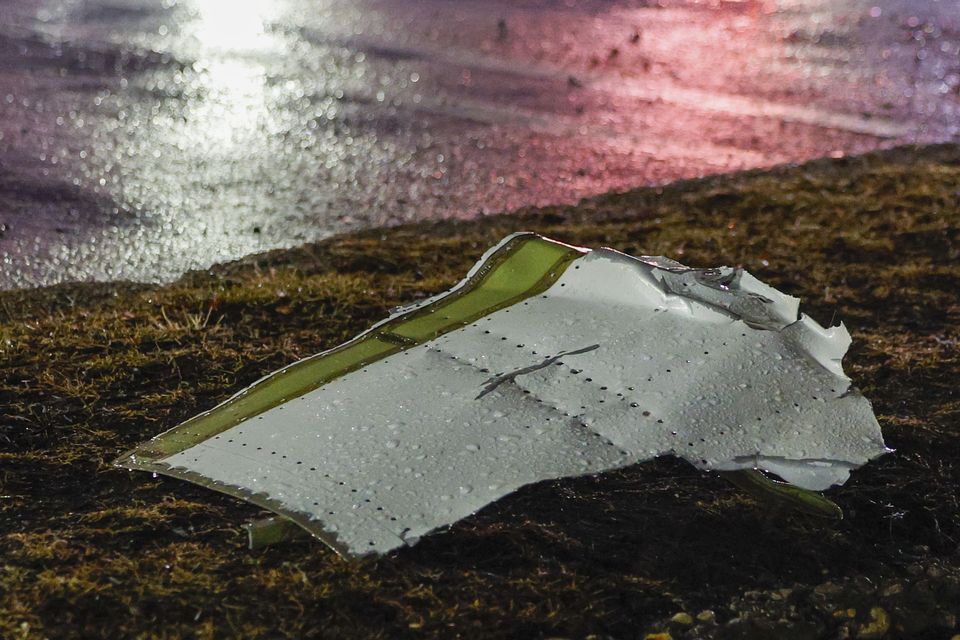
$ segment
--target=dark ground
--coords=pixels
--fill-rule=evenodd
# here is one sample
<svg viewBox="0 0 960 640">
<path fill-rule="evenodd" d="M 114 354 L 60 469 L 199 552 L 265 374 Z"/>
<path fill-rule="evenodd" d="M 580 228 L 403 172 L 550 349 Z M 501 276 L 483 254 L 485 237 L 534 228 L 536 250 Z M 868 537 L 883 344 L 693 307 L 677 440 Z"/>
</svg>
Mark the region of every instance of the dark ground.
<svg viewBox="0 0 960 640">
<path fill-rule="evenodd" d="M 674 184 L 466 223 L 425 224 L 365 232 L 196 272 L 170 285 L 87 284 L 0 293 L 0 636 L 4 638 L 411 637 L 639 637 L 662 630 L 675 637 L 762 638 L 860 637 L 951 638 L 960 614 L 960 299 L 960 146 L 917 148 Z M 668 458 L 610 474 L 533 485 L 415 546 L 378 560 L 350 562 L 308 539 L 249 553 L 239 524 L 262 513 L 249 505 L 187 483 L 113 469 L 108 463 L 122 451 L 225 398 L 262 375 L 292 360 L 336 345 L 385 315 L 392 306 L 444 289 L 461 277 L 483 250 L 508 232 L 525 228 L 586 246 L 608 245 L 630 253 L 665 254 L 692 265 L 741 264 L 765 281 L 803 299 L 805 310 L 822 323 L 843 319 L 855 337 L 845 369 L 874 405 L 888 444 L 897 451 L 856 471 L 848 484 L 828 493 L 847 513 L 839 523 L 761 508 L 720 479 Z"/>
</svg>

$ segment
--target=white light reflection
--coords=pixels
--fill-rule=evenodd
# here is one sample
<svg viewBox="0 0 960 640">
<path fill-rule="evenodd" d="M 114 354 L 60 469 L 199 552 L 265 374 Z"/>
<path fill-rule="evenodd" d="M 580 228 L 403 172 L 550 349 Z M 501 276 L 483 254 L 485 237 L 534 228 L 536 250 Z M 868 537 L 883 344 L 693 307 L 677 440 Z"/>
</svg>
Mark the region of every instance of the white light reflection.
<svg viewBox="0 0 960 640">
<path fill-rule="evenodd" d="M 197 0 L 193 6 L 195 18 L 189 33 L 198 45 L 198 61 L 194 67 L 200 72 L 202 98 L 194 103 L 190 116 L 192 126 L 183 131 L 189 145 L 201 140 L 213 151 L 224 151 L 243 143 L 263 125 L 268 115 L 265 59 L 282 53 L 283 41 L 269 29 L 278 16 L 277 3 L 254 0 Z"/>
<path fill-rule="evenodd" d="M 203 47 L 214 52 L 225 53 L 250 53 L 263 52 L 277 48 L 277 39 L 268 31 L 268 23 L 276 17 L 276 3 L 256 0 L 197 0 L 194 6 L 196 19 L 193 35 Z"/>
</svg>

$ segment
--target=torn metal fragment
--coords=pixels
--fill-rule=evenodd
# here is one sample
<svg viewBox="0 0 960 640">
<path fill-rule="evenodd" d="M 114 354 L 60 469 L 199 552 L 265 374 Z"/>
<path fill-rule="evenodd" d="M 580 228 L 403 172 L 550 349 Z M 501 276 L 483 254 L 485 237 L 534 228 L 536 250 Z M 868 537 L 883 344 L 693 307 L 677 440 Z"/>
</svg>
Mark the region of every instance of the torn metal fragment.
<svg viewBox="0 0 960 640">
<path fill-rule="evenodd" d="M 272 516 L 245 524 L 243 528 L 248 532 L 248 548 L 252 551 L 261 549 L 265 547 L 295 539 L 301 536 L 307 536 L 306 532 L 289 519 L 279 516 Z"/>
<path fill-rule="evenodd" d="M 851 340 L 843 325 L 826 329 L 798 311 L 798 300 L 763 284 L 739 268 L 691 269 L 663 257 L 634 258 L 608 249 L 586 250 L 528 234 L 513 234 L 487 252 L 462 282 L 447 292 L 403 308 L 346 344 L 276 371 L 221 404 L 125 454 L 116 464 L 186 479 L 247 500 L 284 515 L 346 555 L 384 553 L 467 516 L 521 486 L 541 480 L 601 472 L 663 455 L 679 456 L 704 470 L 764 469 L 803 489 L 821 490 L 846 480 L 851 470 L 888 451 L 869 403 L 852 388 L 839 363 Z"/>
</svg>

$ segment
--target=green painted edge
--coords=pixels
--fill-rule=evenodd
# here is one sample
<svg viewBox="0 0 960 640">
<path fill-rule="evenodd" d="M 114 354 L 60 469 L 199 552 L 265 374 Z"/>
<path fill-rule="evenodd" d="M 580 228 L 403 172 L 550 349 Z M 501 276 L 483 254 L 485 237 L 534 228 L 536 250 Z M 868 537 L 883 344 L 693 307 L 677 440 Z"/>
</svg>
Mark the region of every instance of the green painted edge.
<svg viewBox="0 0 960 640">
<path fill-rule="evenodd" d="M 302 537 L 308 534 L 294 522 L 282 516 L 272 516 L 248 523 L 243 528 L 248 532 L 248 548 L 252 551 Z"/>
<path fill-rule="evenodd" d="M 510 236 L 490 253 L 458 286 L 438 296 L 428 303 L 381 322 L 342 345 L 291 364 L 266 376 L 215 407 L 192 418 L 121 455 L 113 464 L 130 469 L 151 471 L 177 477 L 185 477 L 162 463 L 162 459 L 183 451 L 274 407 L 300 396 L 370 363 L 421 344 L 546 290 L 559 278 L 571 262 L 587 251 L 527 232 Z M 199 476 L 192 473 L 188 480 L 228 493 L 223 486 L 201 481 Z"/>
<path fill-rule="evenodd" d="M 762 503 L 775 508 L 782 507 L 816 516 L 837 520 L 843 519 L 843 511 L 838 505 L 818 492 L 808 490 L 785 483 L 772 480 L 759 471 L 753 470 L 719 472 L 720 476 Z"/>
</svg>

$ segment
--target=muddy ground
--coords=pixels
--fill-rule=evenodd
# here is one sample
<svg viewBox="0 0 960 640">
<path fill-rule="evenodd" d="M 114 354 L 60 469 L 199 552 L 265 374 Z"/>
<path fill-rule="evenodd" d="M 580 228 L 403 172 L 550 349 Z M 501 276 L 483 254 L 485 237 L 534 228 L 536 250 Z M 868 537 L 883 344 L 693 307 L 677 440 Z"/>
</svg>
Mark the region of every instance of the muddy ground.
<svg viewBox="0 0 960 640">
<path fill-rule="evenodd" d="M 346 236 L 192 273 L 171 285 L 78 284 L 0 294 L 0 638 L 410 637 L 557 637 L 634 638 L 664 632 L 675 638 L 951 638 L 960 614 L 960 205 L 960 146 L 899 149 L 867 156 L 684 182 L 466 223 L 421 224 Z M 250 552 L 240 524 L 263 514 L 245 503 L 186 483 L 110 467 L 118 453 L 216 403 L 280 365 L 338 344 L 387 314 L 390 308 L 444 289 L 460 278 L 487 247 L 512 230 L 531 229 L 568 242 L 673 257 L 693 266 L 738 264 L 804 302 L 804 310 L 822 323 L 843 320 L 855 338 L 844 368 L 873 404 L 892 454 L 865 466 L 844 486 L 827 492 L 847 513 L 839 523 L 787 512 L 771 512 L 721 479 L 667 458 L 602 475 L 532 485 L 417 545 L 377 560 L 347 561 L 310 539 Z"/>
</svg>

